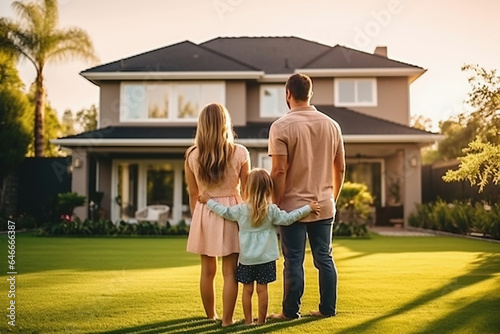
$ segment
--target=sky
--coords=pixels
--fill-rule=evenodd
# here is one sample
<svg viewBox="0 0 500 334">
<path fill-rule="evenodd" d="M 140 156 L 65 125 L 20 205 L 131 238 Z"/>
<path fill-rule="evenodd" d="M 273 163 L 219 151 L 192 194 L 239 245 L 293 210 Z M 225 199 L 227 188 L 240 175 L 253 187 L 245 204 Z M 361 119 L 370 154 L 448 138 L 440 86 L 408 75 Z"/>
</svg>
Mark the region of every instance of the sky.
<svg viewBox="0 0 500 334">
<path fill-rule="evenodd" d="M 48 100 L 60 116 L 67 108 L 75 112 L 99 102 L 99 88 L 78 74 L 88 68 L 187 40 L 198 44 L 217 37 L 294 36 L 332 46 L 338 44 L 371 53 L 379 46 L 386 46 L 389 58 L 422 67 L 427 71 L 410 86 L 410 113 L 430 118 L 435 131 L 439 122 L 465 111 L 464 102 L 470 89 L 467 79 L 471 74 L 461 71 L 463 64 L 476 64 L 489 70 L 500 69 L 500 25 L 498 21 L 500 1 L 495 0 L 234 0 L 59 0 L 60 28 L 78 27 L 87 31 L 93 41 L 99 62 L 94 64 L 76 60 L 47 66 L 45 76 Z M 22 79 L 28 87 L 35 78 L 34 67 L 24 60 L 18 67 Z M 10 0 L 0 0 L 0 16 L 14 18 Z"/>
</svg>

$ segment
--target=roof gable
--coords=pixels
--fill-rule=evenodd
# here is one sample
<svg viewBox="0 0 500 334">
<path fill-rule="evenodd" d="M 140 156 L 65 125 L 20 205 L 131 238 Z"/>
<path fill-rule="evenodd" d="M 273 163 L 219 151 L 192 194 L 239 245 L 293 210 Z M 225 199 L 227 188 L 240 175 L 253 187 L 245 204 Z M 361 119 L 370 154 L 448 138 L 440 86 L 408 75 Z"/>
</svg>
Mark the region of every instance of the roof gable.
<svg viewBox="0 0 500 334">
<path fill-rule="evenodd" d="M 225 54 L 235 59 L 238 59 L 270 74 L 287 74 L 292 73 L 303 64 L 331 49 L 330 46 L 325 45 L 295 37 L 253 37 L 223 38 L 220 37 L 201 44 L 203 46 L 208 48 Z"/>
<path fill-rule="evenodd" d="M 336 45 L 315 58 L 304 64 L 301 68 L 314 69 L 324 69 L 373 68 L 403 68 L 401 69 L 417 68 L 421 69 L 420 67 L 393 60 L 383 56 L 368 53 L 342 46 Z"/>
</svg>

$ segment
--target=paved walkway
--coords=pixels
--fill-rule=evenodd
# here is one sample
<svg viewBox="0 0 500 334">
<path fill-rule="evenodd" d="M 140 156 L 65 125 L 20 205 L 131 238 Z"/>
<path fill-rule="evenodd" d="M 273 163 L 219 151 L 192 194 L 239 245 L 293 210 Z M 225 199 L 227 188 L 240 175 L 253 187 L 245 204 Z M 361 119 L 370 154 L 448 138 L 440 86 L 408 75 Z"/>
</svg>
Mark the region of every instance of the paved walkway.
<svg viewBox="0 0 500 334">
<path fill-rule="evenodd" d="M 402 228 L 390 227 L 378 227 L 374 226 L 376 227 L 370 227 L 369 230 L 380 235 L 386 236 L 390 236 L 407 237 L 407 236 L 414 237 L 432 237 L 436 235 L 434 234 L 425 232 L 406 230 Z"/>
</svg>

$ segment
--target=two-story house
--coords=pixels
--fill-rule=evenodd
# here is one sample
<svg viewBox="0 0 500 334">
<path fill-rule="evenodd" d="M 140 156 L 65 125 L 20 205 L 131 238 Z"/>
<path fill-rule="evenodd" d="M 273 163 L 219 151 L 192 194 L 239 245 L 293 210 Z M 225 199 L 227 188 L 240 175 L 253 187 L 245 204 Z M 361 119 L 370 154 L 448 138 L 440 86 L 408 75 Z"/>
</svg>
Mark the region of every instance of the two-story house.
<svg viewBox="0 0 500 334">
<path fill-rule="evenodd" d="M 314 94 L 312 104 L 339 123 L 343 131 L 347 161 L 347 180 L 365 183 L 375 197 L 377 209 L 381 211 L 393 201 L 403 203 L 406 218 L 421 198 L 420 147 L 436 141 L 441 136 L 410 127 L 409 85 L 426 71 L 420 67 L 389 59 L 386 47 L 379 47 L 372 54 L 337 45 L 333 47 L 295 37 L 240 37 L 236 38 L 218 38 L 199 44 L 185 41 L 85 70 L 81 75 L 100 87 L 99 130 L 58 139 L 54 143 L 73 150 L 72 190 L 92 198 L 96 192 L 103 192 L 102 207 L 112 221 L 133 219 L 136 210 L 152 204 L 167 204 L 170 208 L 170 223 L 175 224 L 188 212 L 188 199 L 183 171 L 184 151 L 193 143 L 198 113 L 205 104 L 218 101 L 227 107 L 231 115 L 238 141 L 249 149 L 253 166 L 270 168 L 270 159 L 267 154 L 268 129 L 271 123 L 286 112 L 284 84 L 291 73 L 303 73 L 312 77 Z M 85 219 L 88 213 L 88 206 L 76 212 Z"/>
</svg>

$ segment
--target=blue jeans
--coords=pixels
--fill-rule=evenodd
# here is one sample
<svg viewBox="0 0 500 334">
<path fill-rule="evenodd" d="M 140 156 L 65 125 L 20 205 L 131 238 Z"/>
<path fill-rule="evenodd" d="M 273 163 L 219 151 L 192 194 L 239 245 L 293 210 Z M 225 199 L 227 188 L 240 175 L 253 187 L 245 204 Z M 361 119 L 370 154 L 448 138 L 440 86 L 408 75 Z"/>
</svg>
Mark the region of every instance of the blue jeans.
<svg viewBox="0 0 500 334">
<path fill-rule="evenodd" d="M 318 269 L 320 297 L 319 310 L 324 316 L 331 316 L 336 314 L 337 289 L 337 270 L 332 257 L 332 240 L 333 218 L 307 223 L 296 222 L 289 226 L 280 226 L 280 236 L 284 260 L 283 283 L 283 297 L 282 310 L 284 315 L 290 318 L 298 318 L 300 314 L 301 299 L 304 291 L 304 269 L 303 265 L 305 255 L 306 233 L 308 237 L 314 261 L 314 266 Z"/>
</svg>

